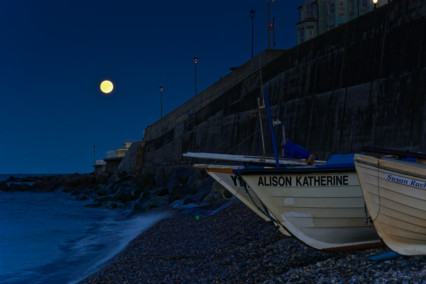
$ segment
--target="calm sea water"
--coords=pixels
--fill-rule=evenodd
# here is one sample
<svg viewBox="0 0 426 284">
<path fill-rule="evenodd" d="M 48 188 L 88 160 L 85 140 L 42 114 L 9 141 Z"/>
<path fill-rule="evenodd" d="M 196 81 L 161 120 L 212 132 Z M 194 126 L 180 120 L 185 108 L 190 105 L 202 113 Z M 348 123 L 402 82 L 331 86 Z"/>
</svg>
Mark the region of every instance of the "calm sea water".
<svg viewBox="0 0 426 284">
<path fill-rule="evenodd" d="M 21 192 L 0 192 L 0 283 L 74 283 L 93 273 L 98 269 L 108 260 L 125 247 L 131 240 L 158 221 L 169 216 L 168 212 L 156 213 L 149 213 L 131 218 L 125 218 L 125 212 L 116 210 L 83 207 L 87 202 L 75 201 L 72 196 L 59 192 L 43 193 Z"/>
</svg>

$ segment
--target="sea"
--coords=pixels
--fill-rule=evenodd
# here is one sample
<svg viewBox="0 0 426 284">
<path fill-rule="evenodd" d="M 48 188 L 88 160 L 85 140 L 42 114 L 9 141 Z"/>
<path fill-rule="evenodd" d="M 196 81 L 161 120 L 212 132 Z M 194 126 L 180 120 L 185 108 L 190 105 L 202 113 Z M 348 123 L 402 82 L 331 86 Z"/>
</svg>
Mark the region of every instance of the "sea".
<svg viewBox="0 0 426 284">
<path fill-rule="evenodd" d="M 128 212 L 122 210 L 85 207 L 91 201 L 76 201 L 72 195 L 61 192 L 0 192 L 0 283 L 77 283 L 95 272 L 102 267 L 114 256 L 126 247 L 128 243 L 144 231 L 162 219 L 170 216 L 170 212 L 149 212 L 141 215 L 129 217 Z M 0 181 L 7 179 L 11 175 L 0 175 Z M 24 175 L 13 175 L 22 177 Z"/>
</svg>

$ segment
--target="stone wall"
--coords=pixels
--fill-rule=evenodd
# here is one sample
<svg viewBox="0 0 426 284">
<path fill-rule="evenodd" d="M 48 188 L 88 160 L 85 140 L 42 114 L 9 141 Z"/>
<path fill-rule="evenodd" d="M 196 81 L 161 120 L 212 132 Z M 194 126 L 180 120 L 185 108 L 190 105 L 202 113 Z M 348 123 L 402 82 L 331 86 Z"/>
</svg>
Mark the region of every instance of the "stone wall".
<svg viewBox="0 0 426 284">
<path fill-rule="evenodd" d="M 267 50 L 145 130 L 144 137 L 145 148 L 143 172 L 154 172 L 194 162 L 181 157 L 187 151 L 224 153 L 262 154 L 259 120 L 254 114 L 257 107 L 257 100 L 263 88 L 268 89 L 273 115 L 284 123 L 287 138 L 316 152 L 324 159 L 330 154 L 359 151 L 362 146 L 388 147 L 420 151 L 426 148 L 424 104 L 426 91 L 426 50 L 425 46 L 426 4 L 423 0 L 395 0 L 389 4 L 305 43 L 288 50 Z M 272 153 L 271 138 L 265 129 L 267 152 Z M 282 130 L 276 129 L 277 136 Z"/>
</svg>

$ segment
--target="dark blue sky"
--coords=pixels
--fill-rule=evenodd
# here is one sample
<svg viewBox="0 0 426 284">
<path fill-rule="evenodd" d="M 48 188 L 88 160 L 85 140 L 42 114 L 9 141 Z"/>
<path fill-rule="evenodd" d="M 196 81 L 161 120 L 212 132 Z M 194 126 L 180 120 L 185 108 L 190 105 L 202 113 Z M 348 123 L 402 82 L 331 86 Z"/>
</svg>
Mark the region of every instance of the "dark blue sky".
<svg viewBox="0 0 426 284">
<path fill-rule="evenodd" d="M 0 2 L 0 174 L 21 173 L 85 173 L 93 171 L 93 145 L 96 144 L 96 159 L 104 158 L 107 150 L 120 148 L 123 142 L 141 140 L 145 127 L 160 119 L 160 99 L 159 84 L 164 85 L 163 116 L 194 96 L 194 68 L 193 57 L 198 55 L 197 76 L 197 87 L 200 92 L 230 72 L 229 68 L 244 64 L 251 56 L 251 20 L 249 14 L 250 9 L 255 9 L 254 28 L 254 51 L 256 55 L 267 48 L 267 0 L 234 1 L 224 0 L 211 1 L 69 0 L 22 0 Z M 296 45 L 296 23 L 298 19 L 298 6 L 303 2 L 278 0 L 271 4 L 271 17 L 275 17 L 276 49 L 287 49 Z M 102 79 L 110 79 L 116 85 L 113 94 L 109 96 L 102 95 L 98 88 Z"/>
</svg>

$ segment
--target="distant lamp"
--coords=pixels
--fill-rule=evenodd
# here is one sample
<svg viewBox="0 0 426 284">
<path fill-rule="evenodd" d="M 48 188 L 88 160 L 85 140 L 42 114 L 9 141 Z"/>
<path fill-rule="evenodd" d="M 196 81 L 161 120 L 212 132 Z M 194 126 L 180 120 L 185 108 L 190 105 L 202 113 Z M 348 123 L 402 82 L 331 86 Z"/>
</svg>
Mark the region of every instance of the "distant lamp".
<svg viewBox="0 0 426 284">
<path fill-rule="evenodd" d="M 374 7 L 375 10 L 377 8 L 378 0 L 372 0 Z"/>
<path fill-rule="evenodd" d="M 194 56 L 194 64 L 195 70 L 194 75 L 195 73 L 195 97 L 197 94 L 197 79 L 196 75 L 197 71 L 196 70 L 196 66 L 198 62 L 198 57 Z"/>
<path fill-rule="evenodd" d="M 254 54 L 253 44 L 254 38 L 253 23 L 254 21 L 255 11 L 256 10 L 252 9 L 250 11 L 251 22 L 252 26 L 251 33 L 252 31 L 251 42 L 251 58 L 253 58 Z"/>
<path fill-rule="evenodd" d="M 164 86 L 160 85 L 160 114 L 161 116 L 160 116 L 162 120 L 162 104 L 163 91 L 163 87 Z"/>
</svg>

